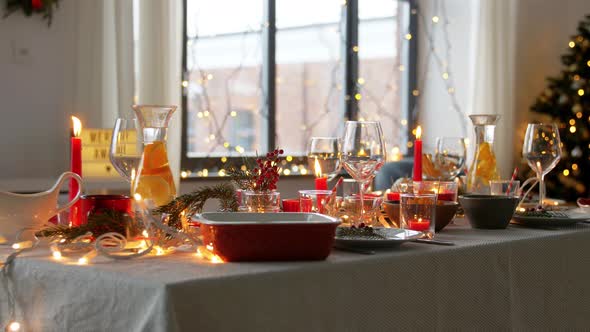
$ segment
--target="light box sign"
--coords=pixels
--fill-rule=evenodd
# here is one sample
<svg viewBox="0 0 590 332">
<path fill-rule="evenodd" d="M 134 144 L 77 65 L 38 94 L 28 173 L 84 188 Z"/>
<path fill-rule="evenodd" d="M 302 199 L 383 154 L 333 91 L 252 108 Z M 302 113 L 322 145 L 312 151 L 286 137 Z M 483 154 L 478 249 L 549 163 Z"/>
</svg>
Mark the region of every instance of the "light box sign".
<svg viewBox="0 0 590 332">
<path fill-rule="evenodd" d="M 82 141 L 82 172 L 84 177 L 121 177 L 114 168 L 110 161 L 109 154 L 111 141 L 112 129 L 90 128 L 85 128 L 81 135 Z M 131 130 L 120 133 L 124 136 L 120 138 L 120 142 L 125 142 L 125 144 L 120 144 L 117 148 L 117 153 L 125 155 L 133 155 L 137 154 L 137 136 L 135 130 Z"/>
</svg>

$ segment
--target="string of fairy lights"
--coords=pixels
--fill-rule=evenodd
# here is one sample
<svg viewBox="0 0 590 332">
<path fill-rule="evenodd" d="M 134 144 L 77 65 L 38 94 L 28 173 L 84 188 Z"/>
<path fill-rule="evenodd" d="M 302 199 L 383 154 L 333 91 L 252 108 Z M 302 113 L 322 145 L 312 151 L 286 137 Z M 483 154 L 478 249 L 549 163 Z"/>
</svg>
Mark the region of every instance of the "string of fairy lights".
<svg viewBox="0 0 590 332">
<path fill-rule="evenodd" d="M 419 28 L 427 46 L 423 54 L 425 67 L 411 93 L 417 98 L 413 112 L 419 112 L 421 99 L 424 94 L 421 90 L 429 76 L 431 61 L 437 66 L 438 76 L 443 80 L 453 109 L 460 119 L 464 137 L 466 134 L 466 115 L 461 109 L 455 93 L 454 78 L 450 65 L 452 51 L 448 28 L 449 24 L 445 1 L 432 0 L 433 15 L 429 16 L 417 9 L 412 10 L 411 15 L 418 15 Z M 207 119 L 210 132 L 209 142 L 217 144 L 211 146 L 211 151 L 221 144 L 227 151 L 243 155 L 247 152 L 240 145 L 232 145 L 222 133 L 226 124 L 238 115 L 232 108 L 231 82 L 244 68 L 243 62 L 233 69 L 224 83 L 227 101 L 226 112 L 220 116 L 214 112 L 208 89 L 208 83 L 214 79 L 213 74 L 198 67 L 198 60 L 195 56 L 192 60 L 198 74 L 200 91 L 199 96 L 201 102 L 197 103 L 197 119 Z M 16 318 L 16 298 L 14 282 L 11 277 L 11 268 L 16 257 L 20 254 L 35 247 L 34 243 L 24 242 L 15 244 L 14 251 L 1 265 L 2 286 L 7 297 L 9 313 L 8 322 L 5 327 L 6 331 L 21 331 L 22 325 Z M 389 93 L 396 93 L 395 81 L 398 77 L 398 71 L 405 71 L 408 65 L 398 62 L 386 83 L 386 93 L 378 97 L 365 86 L 367 78 L 359 77 L 357 84 L 358 92 L 354 97 L 359 101 L 364 97 L 376 105 L 378 117 L 396 117 L 383 103 Z M 325 116 L 331 112 L 329 100 L 342 88 L 337 74 L 341 66 L 341 62 L 338 58 L 331 70 L 332 77 L 329 90 L 325 98 Z M 308 173 L 306 166 L 301 164 L 286 165 L 294 161 L 293 156 L 287 156 L 283 166 L 283 175 Z M 218 257 L 211 256 L 209 249 L 199 247 L 197 251 L 198 257 L 207 259 L 214 263 L 219 261 Z M 438 30 L 443 35 L 444 56 L 439 52 L 435 42 L 435 34 Z M 151 245 L 145 247 L 146 254 L 155 249 L 155 255 L 163 255 L 168 253 L 160 247 Z M 56 260 L 63 259 L 59 246 L 52 246 L 52 257 Z M 261 74 L 259 70 L 257 86 L 258 97 L 263 97 Z M 78 260 L 77 264 L 84 265 L 89 263 L 93 256 L 86 255 Z M 414 37 L 407 30 L 403 35 L 402 43 L 408 42 Z M 197 171 L 197 176 L 208 177 L 210 172 L 206 169 Z M 408 119 L 397 119 L 400 127 L 407 127 Z M 121 239 L 110 237 L 108 246 L 112 247 L 112 241 L 118 242 L 119 249 Z M 110 253 L 96 247 L 95 252 L 111 257 Z M 189 81 L 182 81 L 182 87 L 189 89 Z M 301 129 L 310 134 L 313 127 L 309 126 Z M 191 170 L 180 173 L 182 177 L 190 176 Z M 224 176 L 225 171 L 221 168 L 216 175 Z M 259 116 L 268 117 L 268 115 L 258 111 Z M 581 88 L 578 93 L 581 97 L 585 92 Z M 575 132 L 576 128 L 572 124 L 570 131 Z M 227 161 L 227 157 L 221 157 L 222 162 Z M 262 24 L 262 29 L 268 28 L 266 24 Z M 193 38 L 192 43 L 196 42 L 199 38 Z M 367 116 L 361 110 L 361 117 Z M 570 47 L 576 46 L 572 40 Z M 357 52 L 359 46 L 354 46 Z M 138 257 L 144 254 L 143 250 Z M 339 30 L 342 39 L 342 31 Z M 407 147 L 411 147 L 410 141 Z"/>
<path fill-rule="evenodd" d="M 133 238 L 128 238 L 116 232 L 108 232 L 94 238 L 93 234 L 89 232 L 69 241 L 59 236 L 49 239 L 49 250 L 51 259 L 62 264 L 84 266 L 92 264 L 95 259 L 100 256 L 115 260 L 126 260 L 139 258 L 145 256 L 163 256 L 177 252 L 194 253 L 196 258 L 205 262 L 215 264 L 224 262 L 221 258 L 214 253 L 212 245 L 204 245 L 198 240 L 198 236 L 185 227 L 181 230 L 168 226 L 164 216 L 161 220 L 150 213 L 154 207 L 150 200 L 143 199 L 140 194 L 135 194 L 134 199 L 136 210 L 134 222 L 143 229 L 140 235 Z M 28 330 L 18 316 L 25 318 L 23 313 L 17 312 L 18 303 L 23 300 L 16 297 L 18 289 L 13 271 L 17 257 L 40 246 L 41 241 L 34 235 L 41 229 L 31 229 L 25 228 L 20 230 L 12 245 L 12 252 L 0 264 L 0 282 L 7 308 L 0 316 L 0 320 L 5 323 L 5 331 L 15 332 L 23 329 Z M 26 237 L 20 236 L 26 233 Z"/>
<path fill-rule="evenodd" d="M 420 34 L 420 38 L 424 38 L 424 50 L 420 52 L 424 66 L 416 85 L 412 90 L 412 94 L 416 99 L 412 113 L 417 114 L 422 108 L 422 101 L 426 79 L 432 79 L 431 66 L 436 66 L 437 77 L 441 78 L 450 101 L 450 106 L 457 115 L 462 131 L 462 136 L 467 137 L 467 116 L 462 110 L 456 94 L 454 78 L 451 66 L 452 47 L 448 28 L 450 24 L 448 17 L 445 1 L 432 0 L 432 17 L 417 8 L 412 9 L 410 15 L 417 15 Z M 245 156 L 250 155 L 244 147 L 234 143 L 223 134 L 230 121 L 235 121 L 238 114 L 232 107 L 235 98 L 232 92 L 232 83 L 246 68 L 243 60 L 249 56 L 245 39 L 250 34 L 260 32 L 268 27 L 268 23 L 262 23 L 260 27 L 250 28 L 242 33 L 241 54 L 247 54 L 238 65 L 232 69 L 224 83 L 224 99 L 226 103 L 224 112 L 214 112 L 210 97 L 209 84 L 212 79 L 220 79 L 199 66 L 198 52 L 190 52 L 194 72 L 198 74 L 199 79 L 195 82 L 183 81 L 182 86 L 187 90 L 191 84 L 197 84 L 199 92 L 191 106 L 199 121 L 205 121 L 209 132 L 203 139 L 209 144 L 208 157 L 222 146 L 228 154 L 219 158 L 223 165 L 230 156 Z M 383 94 L 379 95 L 367 87 L 369 78 L 359 77 L 357 83 L 357 93 L 353 96 L 357 101 L 364 100 L 372 103 L 376 111 L 369 114 L 361 109 L 359 113 L 359 120 L 375 120 L 392 119 L 398 130 L 409 125 L 408 119 L 400 119 L 399 112 L 394 112 L 384 101 L 393 94 L 399 94 L 399 72 L 407 71 L 407 64 L 401 63 L 401 57 L 397 56 L 398 65 L 394 66 L 388 79 L 384 80 L 385 88 Z M 303 124 L 300 128 L 306 137 L 312 135 L 314 129 L 324 117 L 334 113 L 337 106 L 330 102 L 334 95 L 340 93 L 342 86 L 340 75 L 342 61 L 338 57 L 330 70 L 331 75 L 328 91 L 324 97 L 324 109 L 314 123 Z M 283 175 L 306 174 L 310 173 L 301 159 L 289 156 L 283 164 Z M 218 170 L 201 169 L 196 171 L 196 177 L 223 176 L 227 173 L 221 166 Z M 262 73 L 259 66 L 255 97 L 263 98 Z M 390 160 L 397 160 L 401 158 L 401 148 L 393 143 Z M 414 37 L 406 30 L 401 39 L 401 47 L 408 47 L 402 43 L 409 43 Z M 268 115 L 253 106 L 251 111 L 267 120 Z M 189 40 L 188 46 L 195 47 L 199 40 L 198 34 Z M 182 170 L 181 177 L 185 178 L 193 175 L 193 170 Z M 344 33 L 339 26 L 338 31 L 341 43 L 344 44 Z M 261 48 L 261 37 L 254 48 L 257 53 Z M 435 38 L 438 32 L 442 45 L 438 46 Z M 345 2 L 343 2 L 341 13 L 343 19 Z M 323 44 L 328 48 L 329 44 L 321 38 Z M 302 112 L 308 112 L 307 107 L 302 107 Z M 412 148 L 412 141 L 407 143 L 408 148 Z M 281 78 L 277 77 L 277 84 L 281 84 Z M 354 45 L 353 50 L 359 51 L 359 47 Z"/>
</svg>

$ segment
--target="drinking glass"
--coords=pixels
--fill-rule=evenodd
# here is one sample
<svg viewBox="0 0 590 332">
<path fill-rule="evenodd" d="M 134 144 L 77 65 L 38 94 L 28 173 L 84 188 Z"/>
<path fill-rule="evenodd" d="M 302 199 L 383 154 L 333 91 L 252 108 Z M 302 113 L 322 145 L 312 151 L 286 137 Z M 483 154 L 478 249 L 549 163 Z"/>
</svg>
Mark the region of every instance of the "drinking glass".
<svg viewBox="0 0 590 332">
<path fill-rule="evenodd" d="M 346 121 L 345 129 L 342 145 L 341 159 L 343 166 L 347 171 L 360 185 L 359 196 L 362 203 L 364 200 L 364 192 L 362 189 L 374 178 L 375 174 L 382 166 L 386 158 L 386 151 L 381 126 L 379 122 L 356 121 Z M 364 220 L 364 209 L 360 210 L 360 220 Z"/>
<path fill-rule="evenodd" d="M 434 237 L 435 229 L 435 217 L 437 201 L 437 195 L 434 193 L 402 193 L 400 196 L 400 225 L 402 229 L 409 229 L 423 232 L 427 238 L 431 239 Z"/>
<path fill-rule="evenodd" d="M 502 196 L 520 196 L 520 180 L 491 180 L 490 185 L 491 195 Z"/>
<path fill-rule="evenodd" d="M 138 130 L 137 121 L 123 118 L 118 118 L 113 129 L 109 155 L 110 161 L 119 174 L 129 182 L 131 183 L 137 173 L 137 169 L 139 165 L 143 151 L 142 134 L 140 130 Z"/>
<path fill-rule="evenodd" d="M 311 137 L 309 144 L 307 158 L 308 156 L 308 163 L 310 170 L 315 170 L 317 178 L 323 175 L 327 175 L 329 181 L 333 180 L 336 177 L 340 170 L 340 142 L 338 137 Z"/>
<path fill-rule="evenodd" d="M 300 211 L 304 212 L 325 213 L 326 205 L 332 201 L 332 191 L 328 190 L 299 190 L 299 197 Z"/>
<path fill-rule="evenodd" d="M 561 144 L 557 124 L 529 123 L 526 132 L 523 147 L 523 156 L 527 161 L 528 165 L 535 171 L 539 180 L 539 205 L 543 205 L 545 194 L 544 176 L 556 166 L 561 157 Z"/>
<path fill-rule="evenodd" d="M 434 160 L 435 167 L 440 171 L 440 180 L 452 180 L 459 174 L 465 165 L 466 155 L 466 147 L 464 138 L 460 137 L 438 137 L 436 140 L 436 146 Z"/>
</svg>

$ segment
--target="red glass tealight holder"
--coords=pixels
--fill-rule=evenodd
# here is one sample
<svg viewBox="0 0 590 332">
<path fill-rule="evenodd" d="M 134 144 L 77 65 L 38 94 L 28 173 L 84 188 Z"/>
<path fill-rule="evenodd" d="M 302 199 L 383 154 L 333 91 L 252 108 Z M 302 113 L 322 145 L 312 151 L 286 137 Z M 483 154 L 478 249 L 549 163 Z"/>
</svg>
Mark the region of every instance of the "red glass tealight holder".
<svg viewBox="0 0 590 332">
<path fill-rule="evenodd" d="M 388 192 L 386 197 L 388 201 L 399 201 L 400 199 L 400 193 L 398 192 Z"/>
<path fill-rule="evenodd" d="M 299 212 L 301 211 L 300 204 L 300 200 L 298 199 L 284 199 L 283 198 L 282 203 L 283 212 Z M 311 205 L 309 205 L 309 209 L 311 209 Z"/>
<path fill-rule="evenodd" d="M 132 205 L 132 201 L 130 197 L 123 195 L 83 195 L 80 197 L 81 207 L 81 220 L 82 224 L 86 223 L 89 215 L 94 214 L 102 213 L 106 210 L 112 210 L 128 214 L 132 214 L 133 210 Z"/>
</svg>

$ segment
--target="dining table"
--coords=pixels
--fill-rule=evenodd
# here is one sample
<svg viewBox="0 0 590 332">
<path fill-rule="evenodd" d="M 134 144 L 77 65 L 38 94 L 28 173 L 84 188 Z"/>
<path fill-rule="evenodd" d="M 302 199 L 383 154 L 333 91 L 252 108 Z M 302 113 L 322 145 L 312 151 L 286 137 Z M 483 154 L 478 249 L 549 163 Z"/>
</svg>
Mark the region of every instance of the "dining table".
<svg viewBox="0 0 590 332">
<path fill-rule="evenodd" d="M 98 257 L 88 264 L 80 265 L 74 260 L 52 258 L 48 248 L 40 246 L 19 256 L 13 263 L 10 279 L 16 291 L 16 315 L 25 331 L 382 331 L 407 330 L 587 330 L 590 325 L 590 224 L 580 223 L 564 228 L 528 228 L 516 225 L 494 230 L 472 229 L 464 219 L 458 219 L 434 237 L 454 244 L 445 246 L 407 241 L 398 247 L 380 249 L 373 252 L 352 252 L 335 249 L 322 261 L 212 263 L 197 256 L 195 252 L 185 252 L 127 260 L 114 260 Z M 5 320 L 8 307 L 5 296 L 0 296 L 0 319 Z M 9 248 L 0 248 L 0 253 L 6 254 Z"/>
</svg>

